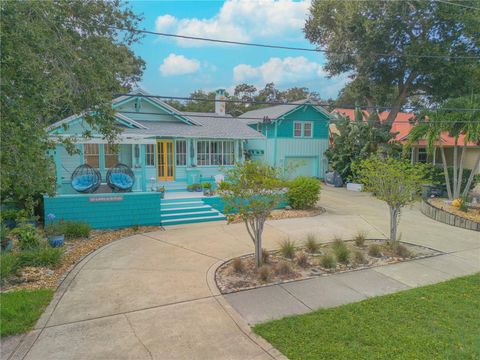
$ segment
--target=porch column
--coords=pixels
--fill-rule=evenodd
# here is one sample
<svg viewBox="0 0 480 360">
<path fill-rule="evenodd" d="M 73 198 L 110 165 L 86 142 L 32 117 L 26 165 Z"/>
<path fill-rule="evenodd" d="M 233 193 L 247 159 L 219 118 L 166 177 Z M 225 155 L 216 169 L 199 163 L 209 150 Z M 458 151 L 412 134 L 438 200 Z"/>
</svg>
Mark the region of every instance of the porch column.
<svg viewBox="0 0 480 360">
<path fill-rule="evenodd" d="M 411 164 L 414 164 L 414 147 L 411 147 Z"/>
<path fill-rule="evenodd" d="M 433 165 L 436 165 L 436 150 L 437 150 L 435 146 L 433 149 Z"/>
<path fill-rule="evenodd" d="M 196 166 L 195 147 L 195 140 L 193 139 L 189 139 L 188 142 L 188 149 L 187 149 L 190 161 L 190 166 Z"/>
<path fill-rule="evenodd" d="M 105 177 L 105 153 L 104 144 L 99 144 L 99 165 L 100 169 L 99 169 L 102 174 L 102 177 Z"/>
<path fill-rule="evenodd" d="M 146 169 L 146 145 L 141 143 L 140 148 L 140 156 L 139 160 L 141 165 L 141 180 L 140 178 L 141 185 L 141 189 L 144 193 L 145 192 L 147 188 Z"/>
<path fill-rule="evenodd" d="M 60 186 L 62 183 L 62 179 L 61 172 L 62 174 L 61 167 L 61 147 L 58 145 L 56 145 L 52 155 L 53 155 L 54 159 L 55 166 L 56 182 L 57 186 Z"/>
</svg>

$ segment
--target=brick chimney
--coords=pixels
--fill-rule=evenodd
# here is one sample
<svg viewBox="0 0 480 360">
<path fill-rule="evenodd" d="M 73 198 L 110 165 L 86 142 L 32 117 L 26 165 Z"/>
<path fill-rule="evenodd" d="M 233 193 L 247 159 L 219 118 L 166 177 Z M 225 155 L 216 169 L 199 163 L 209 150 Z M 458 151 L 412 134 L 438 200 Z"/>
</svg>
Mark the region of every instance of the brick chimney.
<svg viewBox="0 0 480 360">
<path fill-rule="evenodd" d="M 222 115 L 222 116 L 226 114 L 226 103 L 218 100 L 226 100 L 225 95 L 225 89 L 218 89 L 217 91 L 216 89 L 215 104 L 215 113 L 218 115 Z"/>
</svg>

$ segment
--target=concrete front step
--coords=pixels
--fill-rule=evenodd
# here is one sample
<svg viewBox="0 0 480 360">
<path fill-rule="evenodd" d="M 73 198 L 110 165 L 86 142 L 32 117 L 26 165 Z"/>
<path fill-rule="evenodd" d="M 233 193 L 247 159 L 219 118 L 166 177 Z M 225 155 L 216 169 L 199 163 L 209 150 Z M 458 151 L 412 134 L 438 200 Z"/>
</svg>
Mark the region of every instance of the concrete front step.
<svg viewBox="0 0 480 360">
<path fill-rule="evenodd" d="M 216 216 L 199 217 L 193 218 L 173 219 L 169 220 L 162 220 L 161 223 L 162 226 L 177 225 L 193 223 L 206 222 L 215 221 L 226 220 L 226 218 L 222 213 L 221 215 L 220 213 Z"/>
<path fill-rule="evenodd" d="M 160 203 L 161 208 L 160 217 L 161 224 L 164 226 L 212 221 L 225 220 L 226 218 L 223 214 L 209 205 L 204 203 L 201 198 L 179 198 L 175 199 L 163 199 Z"/>
</svg>

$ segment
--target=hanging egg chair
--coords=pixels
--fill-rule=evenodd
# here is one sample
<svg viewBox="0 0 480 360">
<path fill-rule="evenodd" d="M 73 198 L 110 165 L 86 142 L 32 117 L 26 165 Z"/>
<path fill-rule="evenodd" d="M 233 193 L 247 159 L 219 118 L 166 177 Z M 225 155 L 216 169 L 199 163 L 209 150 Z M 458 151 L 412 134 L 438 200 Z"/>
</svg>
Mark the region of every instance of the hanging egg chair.
<svg viewBox="0 0 480 360">
<path fill-rule="evenodd" d="M 134 183 L 135 178 L 132 170 L 126 165 L 120 163 L 109 169 L 106 175 L 107 184 L 111 188 L 113 192 L 128 192 L 132 190 Z"/>
<path fill-rule="evenodd" d="M 78 192 L 85 193 L 91 193 L 97 190 L 101 183 L 101 176 L 100 172 L 96 169 L 87 164 L 84 164 L 77 167 L 74 171 L 71 176 L 71 184 L 72 188 Z"/>
</svg>

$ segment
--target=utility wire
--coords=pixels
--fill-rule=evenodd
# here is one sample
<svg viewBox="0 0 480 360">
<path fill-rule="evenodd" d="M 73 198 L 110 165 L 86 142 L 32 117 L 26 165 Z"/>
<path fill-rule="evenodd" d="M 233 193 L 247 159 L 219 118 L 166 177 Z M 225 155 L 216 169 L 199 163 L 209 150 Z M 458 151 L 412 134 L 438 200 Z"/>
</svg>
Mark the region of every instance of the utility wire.
<svg viewBox="0 0 480 360">
<path fill-rule="evenodd" d="M 479 11 L 480 9 L 480 8 L 470 6 L 459 3 L 456 3 L 448 1 L 442 0 L 434 0 L 437 2 L 447 4 L 454 6 L 470 9 Z"/>
<path fill-rule="evenodd" d="M 349 52 L 340 52 L 330 51 L 325 49 L 313 48 L 294 47 L 270 44 L 252 43 L 235 41 L 201 37 L 190 36 L 184 35 L 167 33 L 136 29 L 130 30 L 117 27 L 110 27 L 113 29 L 123 31 L 132 31 L 138 33 L 161 36 L 166 37 L 186 39 L 191 40 L 218 43 L 256 47 L 280 49 L 298 51 L 317 52 L 328 53 L 326 54 L 353 55 Z M 371 53 L 374 55 L 380 57 L 395 57 L 402 58 L 400 57 L 415 58 L 430 58 L 453 59 L 473 59 L 477 60 L 480 59 L 478 56 L 461 56 L 439 55 L 425 55 L 409 54 L 387 53 Z"/>
<path fill-rule="evenodd" d="M 350 110 L 363 109 L 367 110 L 373 107 L 365 106 L 348 105 L 342 104 L 337 105 L 330 103 L 324 103 L 315 101 L 311 101 L 306 103 L 294 102 L 274 102 L 250 100 L 213 99 L 184 97 L 176 96 L 167 96 L 143 94 L 119 93 L 114 96 L 132 96 L 148 98 L 164 99 L 168 100 L 189 101 L 218 102 L 224 103 L 243 104 L 266 105 L 274 106 L 283 105 L 287 105 L 300 106 L 305 104 L 309 105 L 325 107 L 329 107 L 333 106 L 338 109 L 346 109 Z M 480 111 L 480 108 L 440 108 L 436 109 L 418 108 L 410 108 L 413 110 L 422 111 L 420 110 L 431 111 L 451 111 L 474 112 Z M 379 106 L 375 106 L 372 108 L 376 110 L 383 109 L 390 109 L 393 107 Z M 262 110 L 260 108 L 253 110 Z"/>
<path fill-rule="evenodd" d="M 242 117 L 235 117 L 227 115 L 219 115 L 215 113 L 201 113 L 189 114 L 189 112 L 183 112 L 179 111 L 179 115 L 182 115 L 186 117 L 197 118 L 208 118 L 238 120 L 255 120 L 259 122 L 263 122 L 267 121 L 276 120 L 268 117 Z M 117 111 L 118 113 L 125 114 L 130 114 L 153 115 L 168 115 L 168 114 L 156 112 L 129 111 L 128 111 Z M 462 121 L 454 121 L 457 123 L 469 123 L 480 122 L 480 120 L 473 120 L 471 121 L 466 120 Z M 413 124 L 407 120 L 398 120 L 393 122 L 396 124 L 401 123 Z M 443 123 L 441 122 L 450 123 L 446 119 L 445 121 L 441 120 L 442 121 L 436 121 L 436 123 Z M 339 122 L 341 120 L 330 120 L 331 123 Z M 340 112 L 333 114 L 338 114 L 344 116 L 346 116 Z M 412 112 L 412 120 L 414 116 L 415 116 Z M 134 121 L 143 121 L 138 119 Z M 293 121 L 297 121 L 294 118 Z"/>
</svg>

